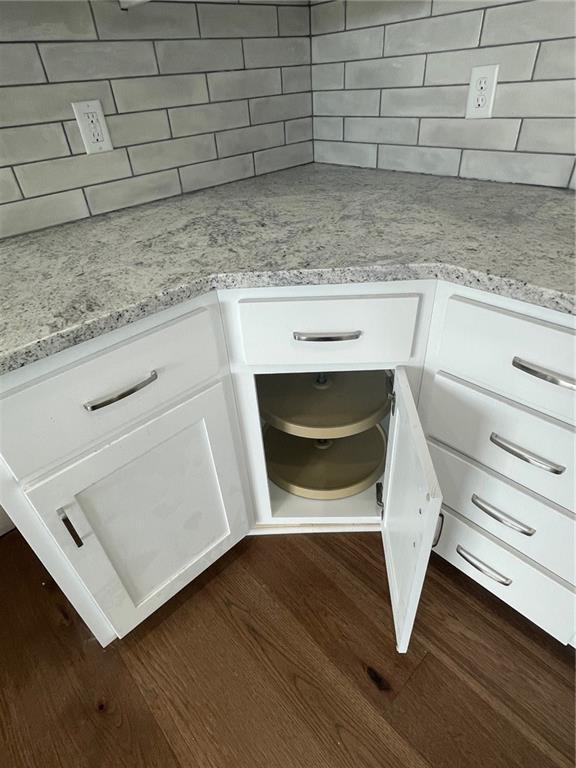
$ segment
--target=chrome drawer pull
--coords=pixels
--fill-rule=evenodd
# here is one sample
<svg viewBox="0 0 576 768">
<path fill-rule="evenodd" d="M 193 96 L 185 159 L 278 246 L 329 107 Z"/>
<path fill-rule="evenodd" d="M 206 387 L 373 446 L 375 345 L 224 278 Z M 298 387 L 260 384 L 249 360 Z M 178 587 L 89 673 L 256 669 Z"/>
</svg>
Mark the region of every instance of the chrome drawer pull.
<svg viewBox="0 0 576 768">
<path fill-rule="evenodd" d="M 295 341 L 316 342 L 332 342 L 356 340 L 362 335 L 362 331 L 360 329 L 355 331 L 341 332 L 293 332 L 293 337 Z"/>
<path fill-rule="evenodd" d="M 552 370 L 536 364 L 528 362 L 516 356 L 512 359 L 512 365 L 516 368 L 528 374 L 553 384 L 570 389 L 576 390 L 576 379 L 570 377 L 556 372 Z"/>
<path fill-rule="evenodd" d="M 457 545 L 456 550 L 461 557 L 473 567 L 479 571 L 484 575 L 492 579 L 503 586 L 508 586 L 513 583 L 511 578 L 505 576 L 483 562 L 466 550 L 461 545 Z"/>
<path fill-rule="evenodd" d="M 560 475 L 565 471 L 566 467 L 547 460 L 540 456 L 500 436 L 496 433 L 492 432 L 490 436 L 490 441 L 508 453 L 532 465 L 545 470 L 556 475 Z"/>
<path fill-rule="evenodd" d="M 477 494 L 473 494 L 471 498 L 472 503 L 479 509 L 490 517 L 511 529 L 527 536 L 533 536 L 537 530 L 526 525 L 503 512 L 496 507 L 480 498 Z"/>
<path fill-rule="evenodd" d="M 61 509 L 57 511 L 61 520 L 77 547 L 79 548 L 83 546 L 84 542 L 76 530 L 73 524 L 68 517 L 64 511 Z"/>
<path fill-rule="evenodd" d="M 87 410 L 91 412 L 105 407 L 121 400 L 141 390 L 151 384 L 158 379 L 158 375 L 156 371 L 152 370 L 147 378 L 128 388 L 102 398 L 85 403 L 83 407 Z"/>
</svg>

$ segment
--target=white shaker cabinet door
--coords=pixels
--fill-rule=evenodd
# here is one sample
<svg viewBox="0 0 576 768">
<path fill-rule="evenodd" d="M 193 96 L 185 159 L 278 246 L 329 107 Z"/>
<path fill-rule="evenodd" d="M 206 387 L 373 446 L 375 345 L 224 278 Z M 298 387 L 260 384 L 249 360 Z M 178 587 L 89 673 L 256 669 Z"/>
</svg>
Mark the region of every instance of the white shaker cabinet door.
<svg viewBox="0 0 576 768">
<path fill-rule="evenodd" d="M 221 382 L 202 393 L 149 422 L 42 484 L 28 490 L 30 500 L 62 550 L 121 638 L 242 538 L 248 532 L 246 505 L 231 425 L 230 400 Z"/>
<path fill-rule="evenodd" d="M 391 415 L 387 456 L 384 477 L 382 531 L 386 564 L 398 651 L 402 653 L 407 651 L 438 521 L 442 499 L 439 486 L 404 368 L 400 367 L 395 370 L 394 387 L 394 402 Z"/>
</svg>

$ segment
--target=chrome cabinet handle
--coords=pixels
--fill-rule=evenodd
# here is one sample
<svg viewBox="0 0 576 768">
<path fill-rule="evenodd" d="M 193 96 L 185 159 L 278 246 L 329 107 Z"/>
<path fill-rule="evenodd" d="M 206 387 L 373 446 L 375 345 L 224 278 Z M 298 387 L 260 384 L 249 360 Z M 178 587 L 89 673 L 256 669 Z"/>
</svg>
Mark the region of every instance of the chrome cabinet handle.
<svg viewBox="0 0 576 768">
<path fill-rule="evenodd" d="M 102 398 L 85 403 L 83 407 L 87 410 L 91 412 L 105 407 L 121 400 L 139 391 L 148 386 L 158 379 L 158 375 L 156 371 L 152 370 L 147 378 L 125 389 Z"/>
<path fill-rule="evenodd" d="M 560 475 L 565 471 L 566 467 L 550 461 L 500 436 L 493 431 L 490 436 L 490 441 L 494 444 L 508 453 L 532 465 L 545 470 L 556 475 Z"/>
<path fill-rule="evenodd" d="M 493 519 L 515 531 L 528 536 L 533 536 L 537 530 L 526 525 L 500 510 L 488 502 L 482 499 L 476 494 L 472 494 L 471 501 L 476 507 Z"/>
<path fill-rule="evenodd" d="M 460 545 L 457 545 L 456 550 L 459 556 L 484 575 L 504 586 L 508 586 L 512 583 L 512 579 L 500 573 L 479 559 Z"/>
<path fill-rule="evenodd" d="M 297 341 L 314 342 L 332 342 L 356 340 L 362 335 L 362 331 L 360 329 L 355 331 L 341 332 L 301 332 L 293 331 L 293 339 Z"/>
<path fill-rule="evenodd" d="M 79 548 L 83 546 L 84 542 L 76 530 L 73 524 L 68 517 L 63 509 L 58 510 L 58 514 L 61 520 L 77 547 Z"/>
<path fill-rule="evenodd" d="M 444 519 L 444 513 L 440 511 L 439 515 L 435 533 L 435 536 L 432 544 L 432 548 L 436 547 L 440 540 L 443 531 Z"/>
<path fill-rule="evenodd" d="M 570 389 L 576 390 L 576 379 L 536 364 L 524 360 L 519 357 L 515 356 L 512 361 L 512 365 L 516 368 L 530 375 L 556 385 Z"/>
</svg>

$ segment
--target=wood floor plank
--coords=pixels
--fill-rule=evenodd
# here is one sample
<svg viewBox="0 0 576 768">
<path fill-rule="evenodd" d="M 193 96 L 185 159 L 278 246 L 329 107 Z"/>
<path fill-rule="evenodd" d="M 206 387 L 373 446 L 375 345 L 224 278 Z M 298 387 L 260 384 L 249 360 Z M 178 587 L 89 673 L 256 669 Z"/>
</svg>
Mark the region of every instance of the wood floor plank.
<svg viewBox="0 0 576 768">
<path fill-rule="evenodd" d="M 339 534 L 257 537 L 242 542 L 126 638 L 102 650 L 17 533 L 0 538 L 0 739 L 2 768 L 352 768 L 573 768 L 574 655 L 452 568 L 433 557 L 408 655 L 397 655 L 379 534 Z"/>
<path fill-rule="evenodd" d="M 478 595 L 469 596 L 467 581 L 454 568 L 447 568 L 435 557 L 431 563 L 416 621 L 413 640 L 417 640 L 441 658 L 446 655 L 452 664 L 458 665 L 463 677 L 472 678 L 485 689 L 485 698 L 500 702 L 499 710 L 517 727 L 523 727 L 527 737 L 532 737 L 535 744 L 546 743 L 574 764 L 574 675 L 573 652 L 555 641 L 541 638 L 544 633 L 525 620 L 511 629 L 506 619 L 516 613 L 484 590 Z M 377 567 L 366 564 L 378 557 L 380 544 L 376 537 L 369 535 L 312 541 L 324 556 L 328 553 L 349 569 L 355 563 L 363 563 L 356 570 L 356 576 L 378 598 L 380 587 Z M 350 582 L 356 578 L 353 569 L 350 573 Z"/>
<path fill-rule="evenodd" d="M 124 644 L 122 654 L 143 690 L 165 688 L 165 681 L 159 679 L 169 663 L 172 675 L 179 674 L 197 695 L 188 698 L 185 720 L 171 709 L 169 701 L 162 698 L 155 707 L 155 716 L 174 746 L 179 739 L 181 746 L 174 749 L 182 762 L 190 745 L 185 743 L 187 722 L 198 722 L 210 701 L 206 699 L 206 688 L 214 690 L 214 677 L 220 674 L 226 682 L 226 694 L 229 705 L 223 712 L 222 701 L 212 728 L 223 737 L 221 743 L 213 743 L 211 754 L 203 753 L 208 765 L 283 768 L 295 766 L 316 766 L 372 768 L 423 768 L 427 764 L 389 726 L 363 696 L 329 660 L 289 612 L 251 575 L 239 557 L 195 595 L 187 618 L 182 610 L 170 616 L 171 629 L 163 625 Z M 230 743 L 237 745 L 234 761 L 229 763 L 221 748 Z M 179 638 L 177 647 L 167 648 L 167 638 L 159 639 L 156 630 Z M 158 665 L 158 641 L 163 649 L 162 671 Z M 285 752 L 281 745 L 289 745 L 289 756 Z M 175 633 L 174 626 L 184 622 Z"/>
<path fill-rule="evenodd" d="M 404 735 L 429 761 L 436 768 L 453 768 L 460 765 L 469 768 L 552 768 L 557 764 L 546 754 L 536 749 L 467 686 L 446 666 L 430 654 L 418 668 L 408 684 L 395 700 L 387 716 L 396 729 Z"/>
<path fill-rule="evenodd" d="M 139 766 L 154 768 L 181 768 L 115 649 L 103 650 L 92 637 L 73 609 L 19 534 L 13 531 L 0 539 L 0 561 L 2 565 L 0 584 L 0 721 L 1 763 L 4 768 L 132 768 Z"/>
<path fill-rule="evenodd" d="M 287 608 L 320 647 L 326 655 L 378 708 L 387 706 L 401 689 L 425 655 L 426 649 L 416 641 L 412 644 L 410 655 L 396 653 L 394 631 L 386 597 L 387 583 L 383 582 L 379 608 L 386 615 L 362 612 L 358 604 L 358 596 L 349 596 L 342 588 L 342 584 L 348 582 L 347 573 L 333 570 L 330 562 L 319 558 L 310 544 L 310 537 L 273 536 L 271 541 L 261 538 L 253 543 L 242 562 L 243 566 Z"/>
</svg>

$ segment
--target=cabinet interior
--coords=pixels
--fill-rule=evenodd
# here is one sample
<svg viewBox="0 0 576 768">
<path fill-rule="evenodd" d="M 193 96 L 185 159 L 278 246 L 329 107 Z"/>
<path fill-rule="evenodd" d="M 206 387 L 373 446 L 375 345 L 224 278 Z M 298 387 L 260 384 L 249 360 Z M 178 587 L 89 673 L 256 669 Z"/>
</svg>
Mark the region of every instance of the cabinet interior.
<svg viewBox="0 0 576 768">
<path fill-rule="evenodd" d="M 276 521 L 296 522 L 300 519 L 309 523 L 336 523 L 351 518 L 358 522 L 374 524 L 380 520 L 381 509 L 378 503 L 378 486 L 383 480 L 390 416 L 391 394 L 393 390 L 394 374 L 392 370 L 308 372 L 306 373 L 268 373 L 255 375 L 255 379 L 268 483 L 271 516 Z M 328 497 L 340 493 L 331 486 L 325 498 L 311 498 L 301 494 L 301 489 L 290 490 L 278 483 L 271 468 L 275 465 L 267 443 L 267 430 L 288 430 L 287 440 L 302 441 L 302 454 L 291 454 L 286 461 L 292 477 L 306 476 L 310 469 L 310 463 L 321 462 L 327 466 L 326 474 L 330 478 L 334 473 L 349 478 L 359 466 L 361 488 L 342 485 L 342 497 Z M 377 429 L 383 433 L 384 443 L 378 467 L 371 472 L 362 469 L 366 464 L 354 458 L 365 443 L 367 434 L 371 431 L 371 446 L 377 446 L 373 431 Z M 329 388 L 346 376 L 346 387 L 359 388 L 359 396 L 344 397 L 344 391 L 334 411 L 334 418 L 328 426 L 323 418 L 330 406 L 321 408 Z M 274 393 L 275 400 L 283 411 L 272 414 L 268 395 L 271 389 Z M 336 446 L 336 441 L 351 441 L 351 467 L 347 463 L 343 442 Z M 313 382 L 308 395 L 303 392 L 302 381 Z M 311 450 L 303 443 L 314 443 L 318 450 Z M 313 490 L 322 496 L 321 485 L 316 485 Z M 328 449 L 324 451 L 321 442 L 328 443 Z M 340 416 L 344 417 L 340 427 L 337 422 Z M 336 450 L 340 454 L 332 459 Z M 270 377 L 280 377 L 271 382 Z M 294 418 L 286 417 L 288 411 Z"/>
</svg>

